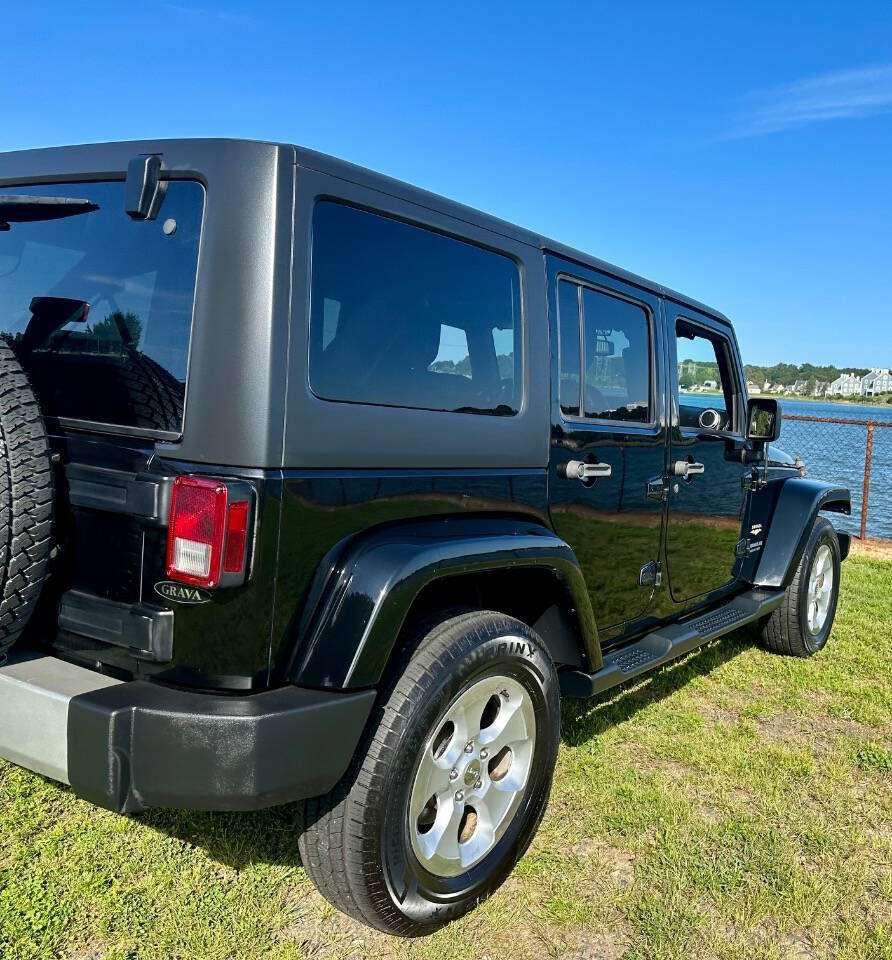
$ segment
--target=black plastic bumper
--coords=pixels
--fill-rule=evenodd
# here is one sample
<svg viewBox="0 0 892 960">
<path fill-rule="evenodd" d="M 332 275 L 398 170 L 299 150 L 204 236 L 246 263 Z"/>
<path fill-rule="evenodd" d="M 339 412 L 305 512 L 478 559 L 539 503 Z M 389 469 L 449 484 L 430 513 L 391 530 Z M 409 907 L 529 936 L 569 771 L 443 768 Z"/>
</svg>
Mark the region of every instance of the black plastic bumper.
<svg viewBox="0 0 892 960">
<path fill-rule="evenodd" d="M 325 793 L 336 784 L 350 763 L 376 696 L 372 690 L 349 693 L 322 692 L 293 686 L 244 697 L 224 697 L 169 688 L 135 680 L 72 697 L 68 714 L 68 776 L 75 793 L 93 803 L 120 812 L 134 812 L 153 806 L 224 810 L 256 809 Z"/>
</svg>

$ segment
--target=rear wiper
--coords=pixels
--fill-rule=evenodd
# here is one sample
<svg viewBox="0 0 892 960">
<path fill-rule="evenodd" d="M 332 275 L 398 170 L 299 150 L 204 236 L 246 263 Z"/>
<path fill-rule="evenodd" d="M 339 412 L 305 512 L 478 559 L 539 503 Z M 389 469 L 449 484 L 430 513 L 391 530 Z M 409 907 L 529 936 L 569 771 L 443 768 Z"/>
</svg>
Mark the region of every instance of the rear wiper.
<svg viewBox="0 0 892 960">
<path fill-rule="evenodd" d="M 50 197 L 19 195 L 0 195 L 0 231 L 9 231 L 11 222 L 34 222 L 60 219 L 92 212 L 99 209 L 99 205 L 86 199 L 63 197 Z"/>
</svg>

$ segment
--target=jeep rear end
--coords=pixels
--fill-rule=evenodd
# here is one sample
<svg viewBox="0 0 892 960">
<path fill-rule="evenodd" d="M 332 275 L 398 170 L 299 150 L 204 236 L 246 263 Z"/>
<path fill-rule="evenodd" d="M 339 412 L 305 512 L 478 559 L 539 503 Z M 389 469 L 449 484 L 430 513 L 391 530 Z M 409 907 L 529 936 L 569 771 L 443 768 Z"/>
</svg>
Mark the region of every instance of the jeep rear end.
<svg viewBox="0 0 892 960">
<path fill-rule="evenodd" d="M 326 696 L 292 687 L 268 692 L 280 505 L 294 185 L 294 148 L 223 141 L 164 141 L 31 151 L 0 157 L 0 190 L 10 222 L 0 234 L 0 332 L 26 371 L 43 413 L 52 454 L 54 478 L 53 552 L 47 580 L 26 640 L 10 652 L 13 679 L 34 712 L 33 745 L 16 725 L 0 722 L 0 752 L 75 785 L 80 793 L 110 808 L 135 809 L 150 804 L 225 807 L 259 806 L 329 789 L 345 767 L 369 708 L 368 696 Z M 346 713 L 356 736 L 329 744 L 330 766 L 315 760 L 319 746 L 331 740 L 331 709 Z M 303 728 L 311 730 L 281 762 L 281 736 L 292 741 Z M 52 736 L 62 744 L 48 760 L 40 751 Z M 41 683 L 55 694 L 40 707 Z M 245 761 L 245 746 L 263 742 Z"/>
</svg>

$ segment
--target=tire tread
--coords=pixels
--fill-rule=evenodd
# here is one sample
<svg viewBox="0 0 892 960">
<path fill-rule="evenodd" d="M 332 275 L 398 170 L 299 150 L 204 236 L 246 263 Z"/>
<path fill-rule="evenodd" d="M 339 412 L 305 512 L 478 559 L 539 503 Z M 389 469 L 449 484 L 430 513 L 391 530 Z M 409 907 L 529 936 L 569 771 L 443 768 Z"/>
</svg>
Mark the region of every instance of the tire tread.
<svg viewBox="0 0 892 960">
<path fill-rule="evenodd" d="M 782 603 L 767 619 L 762 626 L 761 636 L 764 646 L 770 651 L 781 655 L 795 657 L 809 657 L 816 651 L 809 648 L 805 640 L 806 628 L 800 617 L 800 605 L 801 591 L 807 588 L 806 575 L 810 560 L 818 543 L 828 531 L 835 537 L 835 532 L 830 522 L 825 517 L 818 517 L 815 522 L 807 545 L 792 581 L 786 591 Z"/>
<path fill-rule="evenodd" d="M 37 400 L 24 371 L 8 343 L 0 340 L 0 459 L 0 471 L 0 661 L 20 637 L 36 605 L 49 565 L 53 512 L 53 486 L 50 453 L 44 423 Z"/>
</svg>

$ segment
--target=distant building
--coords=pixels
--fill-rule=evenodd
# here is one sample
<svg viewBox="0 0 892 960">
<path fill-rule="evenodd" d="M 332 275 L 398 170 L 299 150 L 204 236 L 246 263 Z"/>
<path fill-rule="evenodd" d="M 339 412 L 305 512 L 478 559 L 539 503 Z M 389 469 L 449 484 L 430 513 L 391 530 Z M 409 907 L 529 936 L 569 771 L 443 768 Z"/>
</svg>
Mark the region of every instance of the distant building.
<svg viewBox="0 0 892 960">
<path fill-rule="evenodd" d="M 868 374 L 861 378 L 861 393 L 865 396 L 874 396 L 878 394 L 892 392 L 892 374 L 888 368 L 873 368 Z"/>
<path fill-rule="evenodd" d="M 847 396 L 862 395 L 862 382 L 861 378 L 854 374 L 848 373 L 844 373 L 830 384 L 827 390 L 827 395 Z"/>
<path fill-rule="evenodd" d="M 829 384 L 825 381 L 816 381 L 811 396 L 818 397 L 824 396 L 827 392 Z"/>
<path fill-rule="evenodd" d="M 713 380 L 705 380 L 703 383 L 703 387 L 708 390 L 716 390 L 718 387 L 717 381 Z"/>
<path fill-rule="evenodd" d="M 797 395 L 801 395 L 805 393 L 807 385 L 807 380 L 796 380 L 792 388 L 792 393 Z"/>
<path fill-rule="evenodd" d="M 757 384 L 751 381 L 747 381 L 747 391 L 749 395 L 756 395 L 761 394 L 762 388 Z"/>
</svg>

